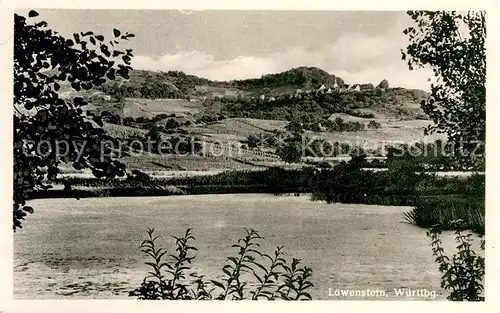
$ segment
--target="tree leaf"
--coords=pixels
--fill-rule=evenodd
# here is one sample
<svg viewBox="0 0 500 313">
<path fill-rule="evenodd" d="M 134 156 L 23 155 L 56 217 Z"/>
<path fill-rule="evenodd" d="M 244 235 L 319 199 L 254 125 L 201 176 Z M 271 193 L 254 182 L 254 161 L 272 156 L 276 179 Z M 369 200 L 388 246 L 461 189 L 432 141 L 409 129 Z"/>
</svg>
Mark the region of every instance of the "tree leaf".
<svg viewBox="0 0 500 313">
<path fill-rule="evenodd" d="M 211 283 L 218 287 L 222 289 L 225 289 L 225 286 L 221 283 L 215 280 L 210 280 Z"/>
<path fill-rule="evenodd" d="M 28 15 L 30 18 L 39 16 L 39 13 L 33 10 L 30 10 L 28 14 Z"/>
<path fill-rule="evenodd" d="M 81 106 L 86 104 L 84 100 L 82 99 L 84 98 L 79 97 L 75 97 L 73 100 L 74 104 L 77 106 Z"/>
<path fill-rule="evenodd" d="M 119 37 L 121 34 L 121 32 L 119 30 L 115 28 L 114 30 L 113 28 L 113 32 L 115 37 Z"/>
<path fill-rule="evenodd" d="M 101 127 L 103 127 L 103 122 L 101 117 L 99 116 L 95 116 L 93 119 L 95 123 Z"/>
<path fill-rule="evenodd" d="M 92 89 L 92 83 L 88 82 L 83 82 L 82 81 L 81 86 L 84 90 L 88 90 Z"/>
<path fill-rule="evenodd" d="M 80 83 L 78 82 L 72 82 L 71 84 L 72 88 L 76 90 L 76 91 L 80 91 L 81 89 Z"/>
<path fill-rule="evenodd" d="M 22 208 L 24 209 L 23 210 L 30 213 L 31 214 L 35 213 L 34 212 L 34 209 L 30 206 L 26 206 Z"/>
</svg>

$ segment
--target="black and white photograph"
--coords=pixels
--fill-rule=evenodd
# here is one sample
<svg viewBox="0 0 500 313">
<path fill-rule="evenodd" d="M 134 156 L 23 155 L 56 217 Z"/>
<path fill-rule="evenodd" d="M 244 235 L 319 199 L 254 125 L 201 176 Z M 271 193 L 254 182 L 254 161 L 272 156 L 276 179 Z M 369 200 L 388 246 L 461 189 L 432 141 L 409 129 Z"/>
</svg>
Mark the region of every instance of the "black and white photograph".
<svg viewBox="0 0 500 313">
<path fill-rule="evenodd" d="M 124 9 L 117 4 L 115 9 L 18 8 L 12 11 L 13 37 L 2 39 L 3 48 L 13 49 L 13 130 L 5 130 L 4 135 L 12 134 L 13 153 L 2 167 L 12 167 L 12 215 L 13 300 L 251 300 L 422 301 L 485 301 L 486 209 L 486 25 L 490 15 L 486 10 L 316 10 Z"/>
</svg>

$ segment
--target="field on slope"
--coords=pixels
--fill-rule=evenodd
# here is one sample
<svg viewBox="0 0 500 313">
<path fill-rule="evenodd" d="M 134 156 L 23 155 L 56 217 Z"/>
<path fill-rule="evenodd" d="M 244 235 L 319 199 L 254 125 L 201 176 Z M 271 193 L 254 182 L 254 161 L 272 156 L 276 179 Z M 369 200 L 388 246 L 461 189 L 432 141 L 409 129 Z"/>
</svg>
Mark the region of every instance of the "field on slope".
<svg viewBox="0 0 500 313">
<path fill-rule="evenodd" d="M 205 133 L 214 136 L 221 135 L 235 135 L 237 139 L 243 140 L 250 135 L 266 132 L 271 132 L 275 130 L 279 130 L 284 131 L 284 127 L 290 122 L 285 121 L 244 118 L 227 118 L 214 123 L 200 126 L 194 126 L 189 128 L 190 131 L 198 133 Z"/>
<path fill-rule="evenodd" d="M 431 142 L 437 139 L 445 139 L 443 135 L 424 136 L 424 128 L 431 122 L 424 120 L 408 120 L 404 121 L 380 115 L 374 119 L 381 123 L 381 128 L 352 132 L 317 132 L 305 131 L 306 136 L 313 138 L 323 138 L 332 142 L 344 142 L 354 145 L 364 145 L 364 149 L 382 148 L 381 144 L 398 143 L 413 143 L 417 141 L 424 141 Z M 225 169 L 239 169 L 260 166 L 278 165 L 277 160 L 271 159 L 257 155 L 258 152 L 247 151 L 250 152 L 242 155 L 229 154 L 224 157 L 197 156 L 191 155 L 164 156 L 151 154 L 143 154 L 125 158 L 124 161 L 130 169 L 141 169 L 149 171 L 176 170 L 202 170 Z M 254 119 L 246 118 L 229 118 L 213 123 L 185 128 L 191 134 L 195 134 L 202 139 L 212 151 L 212 143 L 217 143 L 229 148 L 245 141 L 248 136 L 263 133 L 270 133 L 275 130 L 284 131 L 288 121 Z M 111 124 L 105 124 L 105 129 L 113 136 L 123 138 L 134 136 L 140 137 L 145 135 L 147 130 Z M 352 120 L 363 120 L 367 123 L 370 119 L 363 119 L 352 116 Z M 343 113 L 342 117 L 348 120 Z"/>
<path fill-rule="evenodd" d="M 141 117 L 148 118 L 152 118 L 160 114 L 193 115 L 200 112 L 203 108 L 201 104 L 183 99 L 157 99 L 131 98 L 127 98 L 125 104 L 123 111 L 124 117 L 128 117 L 137 118 Z"/>
<path fill-rule="evenodd" d="M 104 123 L 103 128 L 109 136 L 111 136 L 115 138 L 139 138 L 147 134 L 148 132 L 147 130 L 133 127 L 125 126 L 114 124 L 108 123 Z"/>
<path fill-rule="evenodd" d="M 194 94 L 198 96 L 213 97 L 223 97 L 229 99 L 237 99 L 238 95 L 247 96 L 245 97 L 251 96 L 251 93 L 234 87 L 219 87 L 203 85 L 196 85 Z"/>
<path fill-rule="evenodd" d="M 424 136 L 424 129 L 432 122 L 427 120 L 402 120 L 391 117 L 384 116 L 379 114 L 376 118 L 367 119 L 346 115 L 348 114 L 335 114 L 347 121 L 357 121 L 362 122 L 366 125 L 372 120 L 378 121 L 382 127 L 378 129 L 366 129 L 362 131 L 346 132 L 317 132 L 305 131 L 306 134 L 312 135 L 334 140 L 362 141 L 366 140 L 371 141 L 404 142 L 410 143 L 416 141 L 433 141 L 437 139 L 445 139 L 445 135 L 436 134 L 428 136 Z M 189 130 L 195 133 L 209 135 L 220 140 L 244 140 L 251 134 L 269 133 L 275 130 L 284 131 L 286 126 L 289 122 L 277 120 L 265 120 L 245 118 L 228 118 L 209 125 L 197 126 L 190 127 Z"/>
<path fill-rule="evenodd" d="M 381 142 L 392 143 L 405 143 L 426 142 L 430 143 L 435 141 L 437 139 L 445 139 L 446 137 L 441 134 L 435 134 L 427 136 L 424 136 L 424 128 L 430 123 L 427 121 L 421 121 L 413 120 L 411 121 L 394 121 L 381 126 L 383 127 L 379 129 L 371 129 L 362 131 L 348 132 L 326 132 L 316 133 L 319 137 L 323 137 L 335 141 L 360 142 L 371 143 L 373 144 Z"/>
<path fill-rule="evenodd" d="M 147 153 L 124 158 L 123 161 L 127 166 L 128 170 L 138 169 L 144 171 L 209 171 L 225 169 L 226 170 L 240 170 L 257 168 L 257 166 L 246 164 L 234 158 L 214 157 L 208 157 L 197 155 L 169 155 L 145 154 Z"/>
<path fill-rule="evenodd" d="M 446 136 L 442 134 L 434 134 L 425 136 L 424 131 L 426 127 L 433 123 L 427 119 L 405 119 L 395 116 L 394 112 L 388 111 L 384 108 L 378 108 L 376 109 L 358 109 L 364 113 L 371 113 L 375 116 L 372 118 L 363 118 L 343 113 L 335 113 L 331 115 L 329 119 L 341 118 L 345 121 L 352 122 L 359 122 L 365 124 L 365 130 L 361 131 L 347 132 L 326 132 L 316 133 L 316 135 L 330 139 L 342 141 L 368 141 L 372 142 L 379 141 L 399 143 L 411 143 L 417 141 L 432 142 L 438 139 L 445 140 Z M 370 121 L 375 121 L 379 123 L 381 127 L 377 129 L 370 129 L 367 127 Z"/>
</svg>

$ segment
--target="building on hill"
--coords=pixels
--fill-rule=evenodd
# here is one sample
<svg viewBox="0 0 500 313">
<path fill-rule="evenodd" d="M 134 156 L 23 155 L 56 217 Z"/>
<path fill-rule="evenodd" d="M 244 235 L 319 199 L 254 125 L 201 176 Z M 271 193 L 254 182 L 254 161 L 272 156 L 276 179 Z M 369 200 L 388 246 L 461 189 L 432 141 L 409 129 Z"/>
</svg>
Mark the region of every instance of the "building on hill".
<svg viewBox="0 0 500 313">
<path fill-rule="evenodd" d="M 269 101 L 276 101 L 275 97 L 271 96 L 269 99 Z"/>
<path fill-rule="evenodd" d="M 336 79 L 335 79 L 332 87 L 334 88 L 332 89 L 338 89 L 340 87 L 339 84 L 338 84 Z"/>
<path fill-rule="evenodd" d="M 319 92 L 324 92 L 326 89 L 326 87 L 323 83 L 318 89 Z"/>
<path fill-rule="evenodd" d="M 353 85 L 348 85 L 350 86 L 346 89 L 349 91 L 360 91 L 361 89 L 361 85 L 359 84 L 351 84 Z"/>
<path fill-rule="evenodd" d="M 344 84 L 341 88 L 340 90 L 343 91 L 360 91 L 361 89 L 359 84 Z"/>
<path fill-rule="evenodd" d="M 301 97 L 303 92 L 302 89 L 296 89 L 295 93 L 294 93 L 293 97 L 298 98 L 300 98 Z"/>
<path fill-rule="evenodd" d="M 370 83 L 366 84 L 360 84 L 360 89 L 363 90 L 369 90 L 374 89 L 374 85 Z"/>
<path fill-rule="evenodd" d="M 266 96 L 265 98 L 265 95 L 260 95 L 260 100 L 265 100 Z"/>
</svg>

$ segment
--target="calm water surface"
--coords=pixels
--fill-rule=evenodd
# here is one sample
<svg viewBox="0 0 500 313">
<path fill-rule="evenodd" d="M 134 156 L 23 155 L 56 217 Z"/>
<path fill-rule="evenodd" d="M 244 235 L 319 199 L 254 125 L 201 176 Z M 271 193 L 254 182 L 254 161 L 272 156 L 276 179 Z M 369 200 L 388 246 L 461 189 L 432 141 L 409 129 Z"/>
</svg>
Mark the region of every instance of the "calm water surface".
<svg viewBox="0 0 500 313">
<path fill-rule="evenodd" d="M 328 295 L 336 289 L 353 290 L 377 289 L 386 291 L 387 297 L 378 300 L 428 300 L 417 297 L 399 297 L 394 294 L 394 288 L 424 289 L 437 291 L 437 300 L 444 299 L 439 286 L 439 274 L 424 230 L 404 223 L 402 213 L 410 208 L 366 205 L 332 204 L 311 201 L 306 197 L 277 197 L 270 195 L 206 195 L 186 196 L 70 199 L 47 199 L 32 201 L 35 212 L 24 224 L 24 228 L 14 235 L 14 292 L 17 299 L 62 298 L 128 298 L 128 292 L 138 286 L 149 268 L 142 263 L 146 260 L 138 248 L 148 228 L 154 228 L 162 238 L 158 243 L 171 249 L 173 241 L 169 235 L 182 235 L 187 227 L 194 228 L 198 253 L 192 270 L 211 278 L 219 278 L 226 257 L 235 252 L 230 247 L 244 232 L 244 228 L 254 228 L 266 239 L 262 244 L 263 251 L 271 253 L 276 246 L 284 245 L 289 257 L 301 258 L 307 266 L 312 267 L 314 288 L 311 292 L 314 299 L 376 299 L 372 297 L 337 297 Z M 449 252 L 453 244 L 451 234 L 446 234 L 445 247 Z"/>
</svg>

